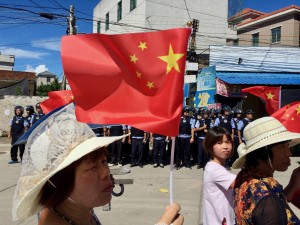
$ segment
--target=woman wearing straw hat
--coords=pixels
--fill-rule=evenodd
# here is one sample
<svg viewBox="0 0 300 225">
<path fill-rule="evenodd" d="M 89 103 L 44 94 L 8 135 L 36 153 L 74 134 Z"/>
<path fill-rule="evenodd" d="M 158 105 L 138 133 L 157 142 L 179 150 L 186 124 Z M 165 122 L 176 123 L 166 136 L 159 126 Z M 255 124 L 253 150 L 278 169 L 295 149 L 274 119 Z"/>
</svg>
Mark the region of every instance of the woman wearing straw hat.
<svg viewBox="0 0 300 225">
<path fill-rule="evenodd" d="M 275 225 L 300 224 L 300 221 L 290 208 L 287 202 L 291 200 L 291 197 L 295 191 L 300 188 L 300 168 L 293 171 L 292 178 L 285 190 L 273 177 L 274 172 L 278 171 L 282 172 L 287 170 L 290 165 L 290 158 L 291 154 L 290 149 L 293 145 L 300 143 L 300 133 L 293 133 L 288 131 L 279 121 L 272 117 L 264 117 L 258 119 L 246 126 L 244 133 L 245 143 L 240 144 L 238 148 L 239 157 L 234 163 L 232 167 L 236 169 L 242 168 L 238 174 L 235 182 L 234 191 L 234 207 L 237 225 L 244 225 L 248 224 L 255 225 Z"/>
<path fill-rule="evenodd" d="M 97 137 L 89 126 L 83 123 L 76 122 L 74 111 L 74 106 L 68 105 L 59 111 L 51 115 L 36 128 L 29 137 L 23 160 L 21 175 L 18 181 L 14 197 L 12 211 L 14 220 L 22 220 L 37 213 L 40 213 L 39 225 L 101 225 L 93 210 L 94 207 L 102 206 L 110 202 L 112 190 L 114 185 L 109 169 L 107 161 L 107 152 L 106 147 L 113 142 L 123 138 L 126 136 L 104 137 Z M 183 217 L 178 214 L 180 207 L 177 203 L 168 206 L 159 224 L 168 224 L 181 225 L 183 222 Z"/>
</svg>

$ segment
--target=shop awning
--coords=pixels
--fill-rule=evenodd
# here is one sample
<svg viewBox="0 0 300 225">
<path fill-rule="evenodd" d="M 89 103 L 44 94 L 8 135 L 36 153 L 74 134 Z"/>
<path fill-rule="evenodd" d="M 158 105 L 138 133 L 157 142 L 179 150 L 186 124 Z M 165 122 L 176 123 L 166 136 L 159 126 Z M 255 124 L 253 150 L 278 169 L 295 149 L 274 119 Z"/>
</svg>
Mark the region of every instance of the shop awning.
<svg viewBox="0 0 300 225">
<path fill-rule="evenodd" d="M 230 84 L 245 84 L 264 85 L 300 85 L 300 73 L 264 73 L 242 72 L 216 72 L 216 76 L 223 81 Z"/>
</svg>

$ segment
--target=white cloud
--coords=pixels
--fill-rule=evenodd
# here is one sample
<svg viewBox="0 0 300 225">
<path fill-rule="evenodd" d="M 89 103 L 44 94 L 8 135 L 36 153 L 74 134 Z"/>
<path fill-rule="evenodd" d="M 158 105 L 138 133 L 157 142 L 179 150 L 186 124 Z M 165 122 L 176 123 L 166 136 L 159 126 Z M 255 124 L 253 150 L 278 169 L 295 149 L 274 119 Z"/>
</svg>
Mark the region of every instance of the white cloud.
<svg viewBox="0 0 300 225">
<path fill-rule="evenodd" d="M 40 65 L 35 68 L 34 68 L 30 65 L 26 65 L 26 70 L 24 71 L 29 72 L 36 72 L 34 73 L 38 74 L 42 72 L 48 71 L 48 67 L 47 69 L 46 65 L 42 64 L 43 65 Z"/>
<path fill-rule="evenodd" d="M 42 48 L 55 51 L 60 51 L 60 38 L 46 38 L 48 39 L 43 39 L 35 40 L 31 42 L 32 46 L 35 47 Z"/>
<path fill-rule="evenodd" d="M 48 53 L 32 51 L 25 50 L 16 48 L 0 47 L 0 50 L 1 54 L 8 55 L 15 55 L 15 58 L 29 58 L 38 59 L 42 58 L 42 56 L 48 55 Z"/>
</svg>

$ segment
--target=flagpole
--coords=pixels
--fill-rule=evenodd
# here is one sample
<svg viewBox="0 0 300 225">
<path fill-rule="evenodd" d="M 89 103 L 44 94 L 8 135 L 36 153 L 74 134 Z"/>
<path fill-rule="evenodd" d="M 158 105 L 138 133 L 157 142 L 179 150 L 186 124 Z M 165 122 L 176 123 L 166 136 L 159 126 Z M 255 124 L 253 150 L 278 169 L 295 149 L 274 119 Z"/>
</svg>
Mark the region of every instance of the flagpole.
<svg viewBox="0 0 300 225">
<path fill-rule="evenodd" d="M 279 96 L 279 108 L 281 108 L 281 91 L 282 87 L 280 85 Z"/>
<path fill-rule="evenodd" d="M 173 173 L 174 163 L 175 141 L 175 137 L 170 138 L 172 139 L 171 151 L 170 168 L 170 177 L 169 175 L 170 179 L 169 187 L 170 193 L 170 204 L 174 203 L 173 202 Z"/>
</svg>

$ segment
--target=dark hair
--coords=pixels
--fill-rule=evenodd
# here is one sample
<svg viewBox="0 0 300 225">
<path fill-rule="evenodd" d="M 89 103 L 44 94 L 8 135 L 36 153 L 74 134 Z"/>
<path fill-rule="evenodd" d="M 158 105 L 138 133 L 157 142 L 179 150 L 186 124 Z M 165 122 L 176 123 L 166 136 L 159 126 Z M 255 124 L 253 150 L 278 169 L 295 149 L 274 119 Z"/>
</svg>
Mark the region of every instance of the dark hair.
<svg viewBox="0 0 300 225">
<path fill-rule="evenodd" d="M 289 141 L 283 141 L 281 142 L 276 143 L 266 146 L 265 146 L 253 151 L 246 155 L 246 157 L 245 168 L 249 168 L 258 166 L 260 160 L 261 161 L 267 162 L 268 160 L 268 154 L 270 158 L 271 161 L 273 158 L 272 147 L 274 147 L 274 146 L 288 142 Z"/>
<path fill-rule="evenodd" d="M 257 166 L 259 165 L 260 161 L 262 161 L 266 163 L 268 162 L 268 154 L 270 158 L 271 161 L 273 159 L 273 155 L 272 148 L 277 145 L 280 144 L 285 143 L 290 141 L 283 141 L 281 142 L 276 143 L 266 146 L 262 147 L 253 151 L 246 155 L 246 160 L 244 166 L 243 166 L 241 171 L 237 176 L 234 188 L 239 188 L 243 183 L 252 179 L 260 179 L 266 177 L 266 175 L 264 171 L 260 171 Z"/>
<path fill-rule="evenodd" d="M 213 146 L 218 142 L 223 140 L 223 136 L 224 134 L 231 143 L 233 149 L 233 141 L 231 135 L 225 128 L 218 126 L 215 127 L 211 128 L 207 133 L 204 140 L 202 145 L 204 149 L 204 151 L 208 152 L 210 154 L 210 158 L 213 159 L 214 156 L 213 151 Z M 233 153 L 233 151 L 232 150 L 232 155 Z"/>
<path fill-rule="evenodd" d="M 57 173 L 50 178 L 50 182 L 45 183 L 41 190 L 40 195 L 39 203 L 44 206 L 48 208 L 54 208 L 64 200 L 70 195 L 74 187 L 75 181 L 75 171 L 78 166 L 83 162 L 87 161 L 88 162 L 95 162 L 104 156 L 108 156 L 107 148 L 103 147 L 90 153 L 79 159 Z M 52 182 L 56 187 L 51 184 Z"/>
</svg>

